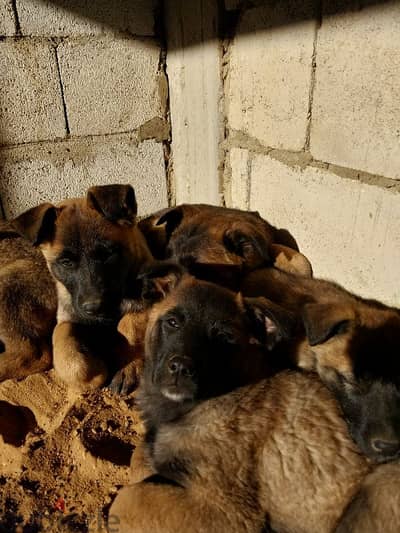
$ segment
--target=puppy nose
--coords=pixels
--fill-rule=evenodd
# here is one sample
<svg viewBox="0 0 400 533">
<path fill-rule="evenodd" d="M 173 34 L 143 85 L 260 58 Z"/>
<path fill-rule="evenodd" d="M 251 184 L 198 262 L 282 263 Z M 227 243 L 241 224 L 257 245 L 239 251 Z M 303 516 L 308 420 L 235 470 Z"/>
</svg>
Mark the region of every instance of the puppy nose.
<svg viewBox="0 0 400 533">
<path fill-rule="evenodd" d="M 393 441 L 378 439 L 373 439 L 372 442 L 372 448 L 383 455 L 390 456 L 396 455 L 400 450 L 400 441 L 396 440 L 397 441 Z"/>
<path fill-rule="evenodd" d="M 193 365 L 191 360 L 188 357 L 172 356 L 168 362 L 168 369 L 171 374 L 185 377 L 189 377 L 193 376 Z"/>
<path fill-rule="evenodd" d="M 93 315 L 97 313 L 101 307 L 101 303 L 102 303 L 100 299 L 92 299 L 94 300 L 89 300 L 85 301 L 82 305 L 83 310 L 89 315 Z"/>
</svg>

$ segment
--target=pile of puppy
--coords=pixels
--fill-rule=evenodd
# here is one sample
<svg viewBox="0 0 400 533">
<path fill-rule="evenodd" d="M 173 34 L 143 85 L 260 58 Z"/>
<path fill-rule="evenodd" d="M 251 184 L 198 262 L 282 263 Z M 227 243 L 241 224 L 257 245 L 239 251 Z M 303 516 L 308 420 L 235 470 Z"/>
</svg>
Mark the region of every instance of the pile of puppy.
<svg viewBox="0 0 400 533">
<path fill-rule="evenodd" d="M 313 278 L 310 262 L 297 249 L 291 236 L 271 226 L 256 213 L 203 205 L 184 205 L 164 210 L 138 222 L 134 190 L 125 184 L 90 188 L 85 198 L 64 201 L 57 205 L 43 204 L 0 226 L 0 380 L 23 377 L 53 367 L 64 382 L 82 391 L 107 386 L 116 393 L 126 394 L 138 387 L 136 398 L 146 427 L 146 438 L 132 457 L 132 484 L 120 490 L 108 514 L 119 533 L 140 532 L 246 533 L 267 531 L 300 533 L 349 532 L 400 532 L 400 355 L 400 310 L 353 295 L 334 283 Z"/>
</svg>

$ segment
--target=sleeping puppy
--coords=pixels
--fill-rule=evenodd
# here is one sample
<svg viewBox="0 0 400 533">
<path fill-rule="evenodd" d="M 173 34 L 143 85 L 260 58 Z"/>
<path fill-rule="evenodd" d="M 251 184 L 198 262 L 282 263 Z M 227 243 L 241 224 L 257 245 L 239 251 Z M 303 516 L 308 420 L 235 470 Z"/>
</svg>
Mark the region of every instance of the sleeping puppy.
<svg viewBox="0 0 400 533">
<path fill-rule="evenodd" d="M 395 460 L 400 457 L 400 311 L 372 300 L 367 300 L 350 293 L 338 285 L 332 282 L 295 276 L 275 269 L 261 269 L 248 275 L 242 285 L 242 294 L 254 297 L 264 296 L 293 313 L 297 320 L 298 336 L 289 351 L 289 356 L 299 367 L 316 372 L 337 398 L 345 415 L 351 433 L 361 450 L 376 462 Z"/>
<path fill-rule="evenodd" d="M 184 265 L 198 277 L 202 277 L 202 270 L 205 266 L 208 278 L 210 273 L 209 265 L 214 265 L 214 281 L 234 289 L 238 287 L 238 281 L 242 274 L 263 266 L 274 266 L 289 271 L 311 277 L 312 273 L 311 263 L 298 251 L 294 238 L 289 238 L 283 230 L 278 230 L 262 219 L 258 212 L 249 212 L 240 210 L 201 204 L 184 204 L 179 206 L 161 211 L 140 221 L 139 227 L 144 235 L 155 258 L 160 259 L 170 258 Z"/>
<path fill-rule="evenodd" d="M 260 532 L 270 527 L 276 532 L 321 533 L 333 531 L 346 507 L 357 492 L 370 467 L 351 439 L 334 398 L 315 375 L 287 371 L 268 378 L 268 353 L 291 335 L 291 316 L 264 298 L 247 299 L 221 287 L 177 273 L 162 283 L 167 296 L 152 308 L 146 331 L 145 348 L 145 370 L 138 394 L 138 401 L 146 427 L 145 448 L 134 453 L 147 461 L 150 475 L 140 482 L 125 488 L 119 493 L 110 510 L 109 521 L 119 526 L 120 533 L 189 531 L 193 533 Z M 265 367 L 259 370 L 263 358 Z M 379 517 L 383 525 L 386 517 Z"/>
</svg>

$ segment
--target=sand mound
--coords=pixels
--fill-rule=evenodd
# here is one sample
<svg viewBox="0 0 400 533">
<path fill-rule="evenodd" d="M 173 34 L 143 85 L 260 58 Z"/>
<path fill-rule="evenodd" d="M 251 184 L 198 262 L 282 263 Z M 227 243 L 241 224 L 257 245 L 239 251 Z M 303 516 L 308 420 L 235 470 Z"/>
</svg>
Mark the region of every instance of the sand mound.
<svg viewBox="0 0 400 533">
<path fill-rule="evenodd" d="M 106 390 L 96 391 L 80 396 L 69 391 L 59 382 L 52 372 L 33 375 L 21 381 L 10 380 L 0 384 L 0 533 L 50 531 L 105 532 L 104 520 L 109 506 L 119 487 L 128 482 L 130 457 L 144 430 L 133 406 L 134 397 L 121 398 Z"/>
</svg>

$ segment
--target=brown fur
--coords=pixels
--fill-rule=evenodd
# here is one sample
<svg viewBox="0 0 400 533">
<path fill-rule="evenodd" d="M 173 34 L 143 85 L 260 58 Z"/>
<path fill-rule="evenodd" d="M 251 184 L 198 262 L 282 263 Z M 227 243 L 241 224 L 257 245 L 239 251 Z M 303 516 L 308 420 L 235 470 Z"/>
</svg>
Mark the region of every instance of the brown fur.
<svg viewBox="0 0 400 533">
<path fill-rule="evenodd" d="M 13 223 L 19 232 L 40 248 L 46 260 L 48 268 L 55 278 L 58 299 L 57 322 L 53 336 L 54 367 L 59 376 L 70 386 L 83 390 L 103 385 L 112 372 L 129 361 L 132 355 L 129 345 L 116 330 L 117 316 L 135 308 L 134 281 L 141 266 L 152 258 L 144 238 L 136 224 L 136 202 L 133 189 L 129 186 L 114 185 L 89 188 L 86 198 L 65 200 L 56 206 L 44 204 L 21 215 Z M 77 289 L 58 274 L 60 267 L 57 262 L 64 252 L 71 249 L 81 258 L 78 269 L 71 269 L 79 280 L 82 262 L 88 265 L 87 283 L 89 290 L 81 307 L 91 301 L 90 284 L 102 295 L 102 290 L 113 304 L 112 324 L 104 325 L 95 313 L 87 318 L 88 324 L 80 307 Z M 108 275 L 108 282 L 118 284 L 118 295 L 114 295 L 112 288 L 106 294 L 103 286 L 107 279 L 97 282 L 97 270 L 108 261 L 95 258 L 97 240 L 100 244 L 105 242 L 123 251 L 120 271 L 119 262 L 113 275 Z M 125 381 L 124 388 L 128 387 L 127 380 L 134 381 L 136 374 L 133 363 L 130 372 L 124 368 L 116 381 Z M 125 275 L 128 282 L 119 281 Z"/>
<path fill-rule="evenodd" d="M 312 273 L 311 265 L 307 258 L 298 252 L 296 242 L 285 231 L 276 229 L 260 217 L 258 213 L 201 204 L 185 204 L 161 211 L 140 221 L 139 226 L 146 238 L 154 256 L 159 259 L 171 257 L 189 267 L 193 265 L 229 265 L 231 270 L 225 268 L 219 279 L 212 280 L 233 287 L 237 271 L 248 271 L 264 265 L 274 266 L 278 268 L 310 277 Z M 193 272 L 198 275 L 198 270 Z M 229 276 L 234 276 L 233 281 Z"/>
<path fill-rule="evenodd" d="M 367 478 L 370 466 L 350 438 L 335 400 L 316 376 L 286 371 L 275 376 L 235 390 L 227 394 L 200 401 L 188 412 L 170 421 L 160 423 L 133 460 L 133 466 L 141 466 L 135 475 L 137 483 L 122 489 L 110 509 L 109 518 L 114 524 L 118 521 L 120 533 L 146 532 L 165 533 L 188 531 L 195 533 L 260 532 L 269 527 L 278 532 L 293 533 L 321 533 L 334 531 L 342 514 Z M 182 309 L 187 305 L 185 295 L 193 286 L 186 282 L 153 308 L 146 332 L 146 362 L 152 353 L 162 353 L 162 346 L 158 346 L 157 323 L 178 306 Z M 236 321 L 242 315 L 240 299 L 237 299 Z M 216 319 L 207 307 L 207 319 L 212 323 Z M 243 362 L 250 362 L 243 353 Z"/>
<path fill-rule="evenodd" d="M 22 378 L 30 374 L 48 369 L 51 365 L 51 333 L 55 323 L 56 299 L 54 284 L 45 265 L 42 255 L 20 236 L 16 233 L 10 223 L 2 222 L 0 228 L 0 381 L 11 378 Z"/>
</svg>

